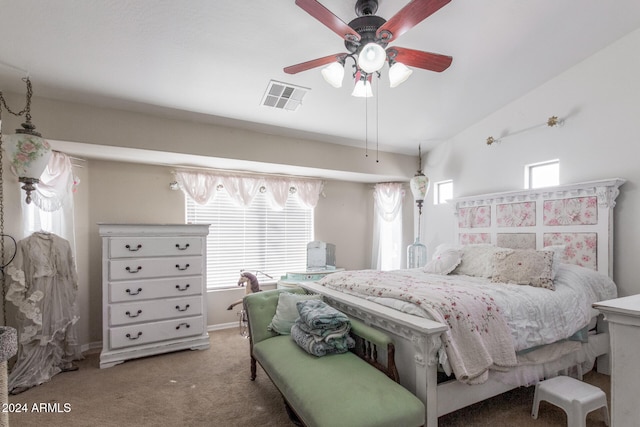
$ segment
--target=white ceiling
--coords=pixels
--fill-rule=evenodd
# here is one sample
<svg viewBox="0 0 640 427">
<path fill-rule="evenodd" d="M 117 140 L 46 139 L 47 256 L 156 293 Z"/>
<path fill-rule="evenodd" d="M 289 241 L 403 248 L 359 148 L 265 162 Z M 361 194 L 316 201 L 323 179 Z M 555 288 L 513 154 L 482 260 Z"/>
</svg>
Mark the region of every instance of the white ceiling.
<svg viewBox="0 0 640 427">
<path fill-rule="evenodd" d="M 365 136 L 365 105 L 363 99 L 351 97 L 352 83 L 346 80 L 341 90 L 331 87 L 321 78 L 319 68 L 294 75 L 284 74 L 283 67 L 346 50 L 341 39 L 289 0 L 56 0 L 0 0 L 0 90 L 25 92 L 21 78 L 26 72 L 31 78 L 36 96 L 142 111 L 151 111 L 266 132 L 362 147 Z M 395 89 L 388 88 L 386 67 L 368 107 L 369 139 L 377 138 L 382 150 L 415 155 L 419 143 L 424 149 L 449 138 L 640 26 L 640 0 L 561 0 L 454 0 L 391 44 L 453 56 L 452 66 L 441 74 L 415 68 L 409 80 Z M 309 88 L 303 105 L 293 113 L 259 105 L 271 79 Z M 355 17 L 354 0 L 321 0 L 322 4 L 347 23 Z M 404 0 L 381 0 L 377 14 L 387 20 L 408 2 Z"/>
</svg>

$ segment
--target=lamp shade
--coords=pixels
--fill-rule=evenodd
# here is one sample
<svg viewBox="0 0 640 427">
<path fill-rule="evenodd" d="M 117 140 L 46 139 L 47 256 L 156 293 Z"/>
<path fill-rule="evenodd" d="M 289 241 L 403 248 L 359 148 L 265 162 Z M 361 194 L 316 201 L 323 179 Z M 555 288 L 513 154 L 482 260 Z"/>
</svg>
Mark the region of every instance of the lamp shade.
<svg viewBox="0 0 640 427">
<path fill-rule="evenodd" d="M 430 183 L 429 179 L 423 174 L 419 171 L 410 181 L 410 188 L 414 198 L 415 202 L 421 202 L 424 200 L 429 189 Z"/>
<path fill-rule="evenodd" d="M 3 145 L 9 157 L 10 168 L 13 173 L 20 178 L 33 178 L 38 179 L 46 168 L 51 154 L 51 148 L 49 143 L 41 137 L 27 133 L 16 133 L 15 135 L 3 135 Z"/>
<path fill-rule="evenodd" d="M 389 68 L 389 75 L 390 87 L 392 88 L 396 87 L 408 79 L 411 74 L 412 74 L 413 70 L 412 70 L 402 63 L 396 62 Z"/>
<path fill-rule="evenodd" d="M 338 62 L 334 62 L 329 65 L 321 70 L 321 73 L 325 81 L 331 85 L 336 88 L 341 88 L 344 75 L 344 66 Z"/>
<path fill-rule="evenodd" d="M 368 98 L 373 96 L 373 94 L 370 80 L 372 79 L 370 75 L 365 78 L 362 78 L 361 72 L 357 72 L 356 77 L 357 80 L 351 95 L 355 97 L 363 97 Z"/>
<path fill-rule="evenodd" d="M 372 73 L 378 71 L 383 67 L 387 57 L 384 48 L 376 43 L 372 42 L 365 45 L 358 56 L 358 67 L 367 73 Z"/>
</svg>

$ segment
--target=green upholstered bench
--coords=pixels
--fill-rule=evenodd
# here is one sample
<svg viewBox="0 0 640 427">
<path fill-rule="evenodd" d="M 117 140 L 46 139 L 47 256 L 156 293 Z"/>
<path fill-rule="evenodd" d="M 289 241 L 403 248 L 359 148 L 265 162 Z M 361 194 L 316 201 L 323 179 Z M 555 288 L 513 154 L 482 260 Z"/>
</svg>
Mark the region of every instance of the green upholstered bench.
<svg viewBox="0 0 640 427">
<path fill-rule="evenodd" d="M 279 293 L 283 292 L 306 293 L 301 289 L 294 289 L 264 291 L 246 296 L 243 302 L 248 321 L 251 344 L 251 380 L 256 378 L 256 362 L 260 365 L 280 392 L 288 406 L 305 426 L 312 427 L 400 427 L 423 426 L 425 421 L 425 407 L 421 401 L 398 383 L 398 375 L 394 363 L 394 345 L 387 335 L 353 318 L 351 332 L 357 344 L 353 352 L 316 357 L 302 350 L 289 335 L 279 335 L 266 329 L 276 311 Z M 383 348 L 387 356 L 386 365 L 377 362 L 378 352 Z"/>
</svg>

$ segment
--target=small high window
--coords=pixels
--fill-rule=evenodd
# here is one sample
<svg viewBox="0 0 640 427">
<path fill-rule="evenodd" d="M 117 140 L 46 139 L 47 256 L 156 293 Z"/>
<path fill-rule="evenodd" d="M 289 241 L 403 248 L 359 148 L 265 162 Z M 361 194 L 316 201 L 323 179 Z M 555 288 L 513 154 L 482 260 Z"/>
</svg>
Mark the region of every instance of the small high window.
<svg viewBox="0 0 640 427">
<path fill-rule="evenodd" d="M 453 180 L 446 180 L 444 181 L 440 181 L 435 183 L 434 190 L 434 204 L 444 204 L 448 200 L 453 198 Z"/>
<path fill-rule="evenodd" d="M 525 165 L 525 189 L 529 189 L 553 186 L 559 185 L 559 161 L 557 159 L 533 164 Z"/>
</svg>

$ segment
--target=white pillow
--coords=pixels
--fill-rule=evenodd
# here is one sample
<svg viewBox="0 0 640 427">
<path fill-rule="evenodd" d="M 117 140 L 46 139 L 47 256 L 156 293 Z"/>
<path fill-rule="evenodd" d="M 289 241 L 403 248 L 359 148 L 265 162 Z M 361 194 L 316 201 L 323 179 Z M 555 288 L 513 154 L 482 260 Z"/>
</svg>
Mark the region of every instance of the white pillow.
<svg viewBox="0 0 640 427">
<path fill-rule="evenodd" d="M 454 269 L 453 274 L 466 275 L 477 277 L 481 277 L 490 278 L 493 274 L 493 270 L 494 254 L 505 250 L 505 248 L 501 248 L 488 244 L 476 244 L 472 245 L 467 245 L 462 247 L 462 261 L 459 266 Z"/>
<path fill-rule="evenodd" d="M 444 248 L 439 251 L 437 249 L 431 261 L 427 263 L 423 270 L 424 272 L 428 273 L 446 275 L 450 273 L 461 263 L 462 259 L 460 250 L 453 248 Z"/>
<path fill-rule="evenodd" d="M 299 315 L 296 304 L 299 301 L 314 299 L 322 299 L 322 296 L 317 294 L 296 294 L 288 292 L 283 292 L 279 294 L 276 312 L 271 322 L 267 327 L 267 329 L 282 335 L 290 335 L 292 327 Z"/>
</svg>

